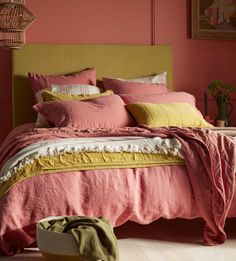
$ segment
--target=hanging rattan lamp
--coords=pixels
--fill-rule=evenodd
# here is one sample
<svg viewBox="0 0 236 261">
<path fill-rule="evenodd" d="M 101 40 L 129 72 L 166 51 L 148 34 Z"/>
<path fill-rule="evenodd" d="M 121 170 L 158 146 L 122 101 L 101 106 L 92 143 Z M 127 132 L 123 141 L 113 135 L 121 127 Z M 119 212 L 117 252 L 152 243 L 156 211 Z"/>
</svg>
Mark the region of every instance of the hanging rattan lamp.
<svg viewBox="0 0 236 261">
<path fill-rule="evenodd" d="M 0 46 L 3 47 L 13 49 L 19 49 L 24 45 L 25 41 L 25 31 L 32 23 L 35 19 L 34 15 L 26 8 L 25 4 L 25 0 L 0 0 Z"/>
</svg>

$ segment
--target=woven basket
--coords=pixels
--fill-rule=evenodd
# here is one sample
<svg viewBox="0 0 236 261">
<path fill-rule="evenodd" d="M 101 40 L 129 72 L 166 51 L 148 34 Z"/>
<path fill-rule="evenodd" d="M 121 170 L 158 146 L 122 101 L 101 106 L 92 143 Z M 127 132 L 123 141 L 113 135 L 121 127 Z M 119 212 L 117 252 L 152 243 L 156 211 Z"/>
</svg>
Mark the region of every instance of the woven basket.
<svg viewBox="0 0 236 261">
<path fill-rule="evenodd" d="M 25 41 L 25 35 L 24 31 L 28 28 L 35 19 L 34 15 L 25 7 L 25 0 L 0 0 L 0 46 L 7 48 L 14 49 L 19 49 L 24 45 Z"/>
<path fill-rule="evenodd" d="M 26 30 L 35 19 L 33 15 L 23 4 L 15 3 L 9 2 L 11 3 L 0 3 L 0 30 L 3 31 L 5 30 L 10 31 L 22 31 Z"/>
<path fill-rule="evenodd" d="M 5 32 L 0 31 L 0 46 L 1 46 L 5 48 L 18 49 L 20 48 L 24 45 L 25 41 L 25 33 L 23 32 L 3 31 Z"/>
<path fill-rule="evenodd" d="M 25 6 L 25 0 L 0 0 L 0 4 L 5 3 L 13 3 L 24 4 Z"/>
<path fill-rule="evenodd" d="M 37 244 L 43 256 L 46 261 L 87 261 L 81 257 L 78 253 L 78 246 L 76 241 L 72 235 L 72 234 L 54 232 L 42 229 L 38 224 L 39 223 L 43 221 L 50 220 L 55 220 L 63 218 L 63 216 L 60 216 L 56 217 L 49 217 L 41 220 L 36 224 Z M 97 260 L 100 261 L 102 260 Z"/>
</svg>

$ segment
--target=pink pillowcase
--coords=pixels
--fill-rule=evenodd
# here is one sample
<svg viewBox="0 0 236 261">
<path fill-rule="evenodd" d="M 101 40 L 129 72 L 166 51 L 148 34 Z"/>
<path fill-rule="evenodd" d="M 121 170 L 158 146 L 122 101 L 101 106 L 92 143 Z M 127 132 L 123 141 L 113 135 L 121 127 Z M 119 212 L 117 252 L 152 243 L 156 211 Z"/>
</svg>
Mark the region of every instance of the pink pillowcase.
<svg viewBox="0 0 236 261">
<path fill-rule="evenodd" d="M 110 95 L 91 100 L 81 101 L 57 101 L 51 102 L 39 103 L 33 106 L 36 111 L 41 114 L 50 125 L 54 127 L 76 127 L 80 129 L 95 128 L 118 128 L 130 126 L 136 126 L 135 122 L 128 112 L 125 108 L 125 105 L 121 98 L 117 95 Z"/>
<path fill-rule="evenodd" d="M 168 92 L 168 88 L 166 85 L 162 84 L 150 84 L 146 83 L 130 82 L 125 81 L 116 79 L 108 78 L 103 78 L 103 85 L 104 89 L 108 90 L 112 90 L 114 93 L 119 94 L 145 94 L 150 93 L 148 94 L 159 93 L 166 93 Z"/>
<path fill-rule="evenodd" d="M 38 91 L 42 89 L 49 88 L 54 84 L 62 85 L 71 84 L 81 84 L 96 85 L 96 69 L 94 68 L 89 68 L 76 73 L 75 73 L 68 75 L 44 75 L 36 73 L 32 73 L 32 72 L 28 73 L 28 78 L 31 84 L 32 89 L 34 94 Z"/>
<path fill-rule="evenodd" d="M 188 93 L 184 92 L 167 92 L 169 93 L 157 94 L 120 94 L 121 97 L 125 103 L 126 104 L 130 104 L 138 102 L 145 102 L 159 104 L 176 103 L 187 103 L 195 107 L 196 105 L 196 101 L 194 96 Z"/>
</svg>

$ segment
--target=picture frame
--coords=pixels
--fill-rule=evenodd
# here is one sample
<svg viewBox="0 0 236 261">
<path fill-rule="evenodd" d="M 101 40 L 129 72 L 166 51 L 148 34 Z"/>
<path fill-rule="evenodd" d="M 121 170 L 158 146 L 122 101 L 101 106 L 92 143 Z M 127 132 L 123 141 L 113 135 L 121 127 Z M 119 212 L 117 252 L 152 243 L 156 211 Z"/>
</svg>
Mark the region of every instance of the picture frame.
<svg viewBox="0 0 236 261">
<path fill-rule="evenodd" d="M 194 39 L 226 39 L 230 40 L 236 39 L 236 0 L 191 0 L 191 37 Z"/>
</svg>

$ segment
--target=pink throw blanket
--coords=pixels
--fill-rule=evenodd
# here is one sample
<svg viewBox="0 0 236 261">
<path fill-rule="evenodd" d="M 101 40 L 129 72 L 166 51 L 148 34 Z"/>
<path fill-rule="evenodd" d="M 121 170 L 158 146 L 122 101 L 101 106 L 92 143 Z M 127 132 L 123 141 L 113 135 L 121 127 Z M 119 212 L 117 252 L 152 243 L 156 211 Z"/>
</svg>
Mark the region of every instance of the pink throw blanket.
<svg viewBox="0 0 236 261">
<path fill-rule="evenodd" d="M 151 137 L 156 136 L 163 137 L 175 137 L 181 142 L 189 178 L 192 188 L 195 200 L 201 216 L 203 217 L 206 223 L 204 235 L 204 243 L 207 245 L 216 245 L 224 242 L 226 238 L 224 227 L 225 222 L 233 197 L 235 183 L 236 149 L 234 142 L 227 136 L 213 132 L 209 130 L 171 127 L 172 128 L 150 128 L 145 127 L 141 128 L 127 128 L 115 130 L 107 130 L 101 129 L 80 131 L 73 128 L 29 129 L 19 134 L 9 136 L 0 149 L 0 167 L 12 156 L 23 147 L 40 140 L 53 139 L 57 139 L 67 137 L 87 137 L 110 136 L 140 136 Z"/>
</svg>

